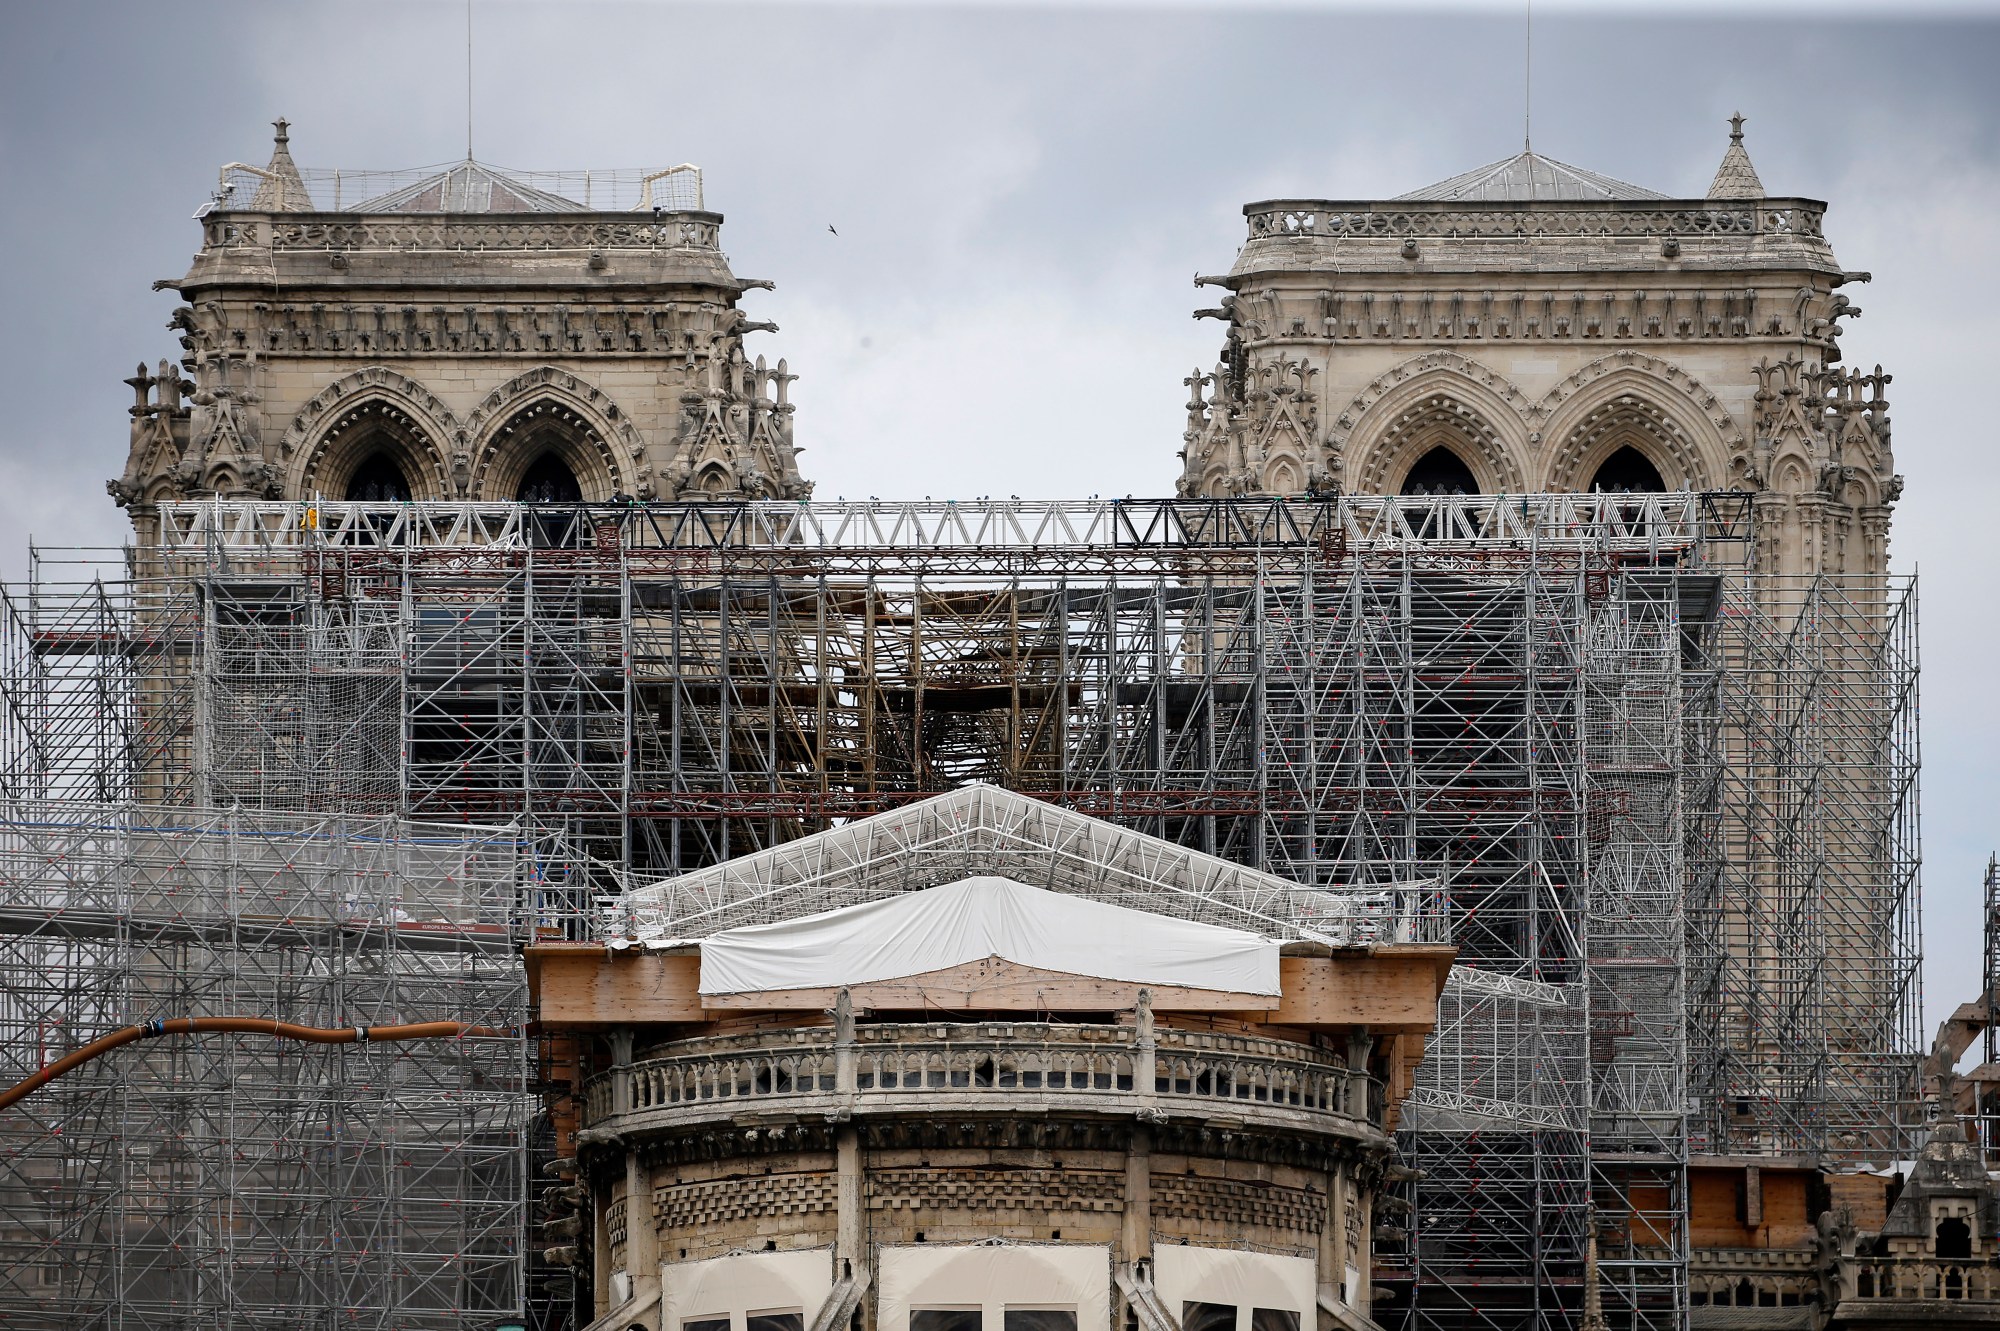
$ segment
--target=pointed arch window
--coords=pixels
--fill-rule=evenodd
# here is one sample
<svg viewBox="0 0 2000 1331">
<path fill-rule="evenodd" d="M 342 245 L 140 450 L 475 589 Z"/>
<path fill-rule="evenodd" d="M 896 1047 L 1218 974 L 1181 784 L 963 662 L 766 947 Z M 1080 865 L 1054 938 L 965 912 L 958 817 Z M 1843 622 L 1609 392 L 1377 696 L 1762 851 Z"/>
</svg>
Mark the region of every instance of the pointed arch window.
<svg viewBox="0 0 2000 1331">
<path fill-rule="evenodd" d="M 377 451 L 368 455 L 356 466 L 347 483 L 344 497 L 347 501 L 369 503 L 406 502 L 412 499 L 412 489 L 406 474 L 395 458 L 385 451 Z"/>
<path fill-rule="evenodd" d="M 581 502 L 582 494 L 578 479 L 567 463 L 553 451 L 545 451 L 532 462 L 523 475 L 516 497 L 519 502 L 534 504 L 572 504 Z"/>
<path fill-rule="evenodd" d="M 1615 451 L 1599 465 L 1586 490 L 1592 493 L 1663 493 L 1669 489 L 1659 470 L 1646 455 L 1630 444 Z"/>
<path fill-rule="evenodd" d="M 1479 484 L 1471 469 L 1457 453 L 1447 446 L 1439 445 L 1424 454 L 1412 465 L 1401 486 L 1400 493 L 1406 496 L 1441 494 L 1477 495 L 1480 491 Z"/>
<path fill-rule="evenodd" d="M 439 455 L 429 435 L 394 401 L 372 396 L 350 406 L 338 416 L 307 452 L 308 463 L 299 481 L 302 493 L 351 502 L 376 504 L 397 503 L 435 497 L 439 477 L 433 466 Z"/>
</svg>

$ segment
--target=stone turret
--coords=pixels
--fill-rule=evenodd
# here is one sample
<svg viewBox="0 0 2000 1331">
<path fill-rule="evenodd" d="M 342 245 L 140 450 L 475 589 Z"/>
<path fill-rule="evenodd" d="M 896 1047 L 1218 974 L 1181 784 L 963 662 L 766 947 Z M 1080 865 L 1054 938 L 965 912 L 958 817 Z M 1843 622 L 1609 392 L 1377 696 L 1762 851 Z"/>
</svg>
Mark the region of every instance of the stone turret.
<svg viewBox="0 0 2000 1331">
<path fill-rule="evenodd" d="M 1707 194 L 1708 199 L 1715 200 L 1762 199 L 1766 192 L 1743 145 L 1743 116 L 1738 112 L 1730 118 L 1732 129 L 1729 145 Z"/>
<path fill-rule="evenodd" d="M 289 152 L 289 122 L 282 117 L 273 123 L 275 131 L 273 152 L 262 176 L 262 181 L 250 205 L 250 210 L 264 212 L 303 212 L 312 210 L 311 199 L 299 170 Z"/>
</svg>

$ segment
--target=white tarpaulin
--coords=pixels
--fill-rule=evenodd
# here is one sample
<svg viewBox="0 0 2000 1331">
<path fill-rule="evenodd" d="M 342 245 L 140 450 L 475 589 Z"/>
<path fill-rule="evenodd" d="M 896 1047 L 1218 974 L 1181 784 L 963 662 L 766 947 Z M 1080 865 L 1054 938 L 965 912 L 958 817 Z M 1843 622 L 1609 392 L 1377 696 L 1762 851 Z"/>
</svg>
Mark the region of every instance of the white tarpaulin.
<svg viewBox="0 0 2000 1331">
<path fill-rule="evenodd" d="M 1178 1316 L 1187 1302 L 1202 1302 L 1237 1307 L 1237 1331 L 1250 1331 L 1256 1308 L 1293 1312 L 1299 1316 L 1302 1328 L 1316 1325 L 1316 1263 L 1310 1259 L 1239 1250 L 1223 1250 L 1164 1244 L 1154 1250 L 1154 1282 L 1162 1302 Z"/>
<path fill-rule="evenodd" d="M 1278 944 L 1252 933 L 1182 920 L 1037 888 L 999 877 L 977 876 L 946 885 L 777 923 L 743 927 L 714 934 L 700 942 L 700 992 L 712 994 L 837 987 L 908 977 L 994 957 L 1025 966 L 1102 979 L 1262 995 L 1280 994 Z"/>
<path fill-rule="evenodd" d="M 911 1311 L 925 1307 L 979 1308 L 984 1331 L 1003 1331 L 1007 1309 L 1049 1308 L 1075 1311 L 1078 1331 L 1105 1331 L 1110 1325 L 1111 1262 L 1109 1246 L 1072 1243 L 987 1243 L 971 1245 L 884 1245 L 879 1249 L 876 1327 L 881 1331 L 908 1331 Z"/>
<path fill-rule="evenodd" d="M 832 1250 L 822 1248 L 783 1252 L 738 1253 L 715 1259 L 661 1264 L 664 1310 L 662 1331 L 680 1331 L 686 1321 L 730 1318 L 732 1331 L 743 1331 L 747 1312 L 801 1310 L 809 1322 L 832 1290 Z"/>
</svg>

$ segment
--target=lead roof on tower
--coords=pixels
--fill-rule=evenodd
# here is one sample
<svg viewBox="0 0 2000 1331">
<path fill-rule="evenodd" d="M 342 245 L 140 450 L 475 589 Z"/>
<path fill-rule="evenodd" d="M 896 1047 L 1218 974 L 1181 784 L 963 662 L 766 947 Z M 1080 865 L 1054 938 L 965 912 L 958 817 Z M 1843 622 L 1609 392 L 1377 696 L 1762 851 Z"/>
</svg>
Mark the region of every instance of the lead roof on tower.
<svg viewBox="0 0 2000 1331">
<path fill-rule="evenodd" d="M 1454 201 L 1499 202 L 1607 200 L 1664 200 L 1670 196 L 1527 151 L 1396 197 L 1396 201 Z"/>
<path fill-rule="evenodd" d="M 502 170 L 469 159 L 412 183 L 354 205 L 351 211 L 367 213 L 557 213 L 588 211 L 582 203 L 532 186 Z"/>
</svg>

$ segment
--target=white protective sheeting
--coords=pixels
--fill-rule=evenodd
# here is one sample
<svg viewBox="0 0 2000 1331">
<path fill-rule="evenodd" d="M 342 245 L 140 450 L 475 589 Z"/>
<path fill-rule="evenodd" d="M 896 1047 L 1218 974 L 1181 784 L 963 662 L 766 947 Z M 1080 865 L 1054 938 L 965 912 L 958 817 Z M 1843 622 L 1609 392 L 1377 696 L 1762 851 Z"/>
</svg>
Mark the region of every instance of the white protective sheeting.
<svg viewBox="0 0 2000 1331">
<path fill-rule="evenodd" d="M 884 1245 L 879 1251 L 877 1325 L 878 1331 L 908 1331 L 911 1310 L 926 1307 L 979 1308 L 986 1331 L 1001 1331 L 1007 1307 L 1074 1309 L 1079 1331 L 1108 1331 L 1110 1324 L 1110 1251 L 1108 1246 L 1070 1243 Z"/>
<path fill-rule="evenodd" d="M 1261 1308 L 1297 1313 L 1302 1329 L 1316 1326 L 1316 1264 L 1310 1259 L 1238 1250 L 1223 1250 L 1164 1244 L 1154 1249 L 1155 1287 L 1170 1312 L 1180 1316 L 1183 1302 L 1204 1302 L 1237 1307 L 1237 1331 L 1250 1331 L 1254 1309 Z"/>
<path fill-rule="evenodd" d="M 661 1265 L 661 1277 L 664 1305 L 660 1331 L 680 1331 L 685 1321 L 730 1318 L 731 1331 L 745 1331 L 745 1317 L 752 1312 L 801 1310 L 809 1323 L 832 1290 L 832 1250 L 822 1248 L 787 1252 L 741 1253 L 719 1258 Z"/>
<path fill-rule="evenodd" d="M 1103 979 L 1261 995 L 1279 995 L 1279 944 L 1245 931 L 1181 920 L 1034 887 L 1001 877 L 979 876 L 944 885 L 787 921 L 724 930 L 701 941 L 700 990 L 704 995 L 838 987 L 913 976 L 994 957 L 1030 967 Z"/>
</svg>

